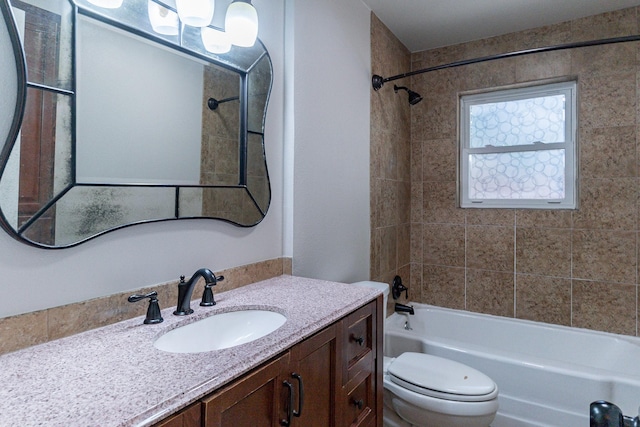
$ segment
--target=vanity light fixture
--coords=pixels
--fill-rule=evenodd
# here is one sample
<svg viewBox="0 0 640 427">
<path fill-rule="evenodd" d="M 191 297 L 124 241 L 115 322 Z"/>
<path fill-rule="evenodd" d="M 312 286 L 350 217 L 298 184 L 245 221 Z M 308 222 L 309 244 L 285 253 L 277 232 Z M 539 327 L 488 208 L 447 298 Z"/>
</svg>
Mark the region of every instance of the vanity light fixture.
<svg viewBox="0 0 640 427">
<path fill-rule="evenodd" d="M 100 7 L 108 9 L 116 9 L 122 6 L 123 0 L 87 0 L 88 2 Z"/>
<path fill-rule="evenodd" d="M 228 36 L 226 32 L 210 27 L 201 27 L 201 36 L 204 47 L 209 52 L 217 54 L 221 54 L 229 52 L 231 48 L 231 43 Z"/>
<path fill-rule="evenodd" d="M 179 34 L 179 21 L 177 13 L 151 0 L 148 0 L 148 16 L 154 32 L 161 34 L 174 36 Z"/>
<path fill-rule="evenodd" d="M 209 27 L 214 16 L 215 0 L 175 0 L 175 10 L 163 1 L 155 0 L 147 0 L 148 17 L 154 32 L 164 35 L 177 36 L 180 32 L 180 24 L 201 28 L 201 36 L 204 47 L 208 52 L 220 54 L 229 52 L 231 45 L 242 47 L 253 47 L 256 41 L 258 32 L 258 16 L 255 7 L 251 4 L 251 0 L 233 0 L 227 9 L 225 17 L 225 29 L 221 30 Z M 124 0 L 85 0 L 99 7 L 112 9 L 119 8 Z"/>
<path fill-rule="evenodd" d="M 176 0 L 176 6 L 179 17 L 182 22 L 187 25 L 197 27 L 204 27 L 209 25 L 213 17 L 215 4 L 214 0 Z"/>
<path fill-rule="evenodd" d="M 232 44 L 241 47 L 249 47 L 253 46 L 256 40 L 258 31 L 258 19 L 257 12 L 250 0 L 234 0 L 229 6 L 226 13 L 225 22 L 225 31 L 229 36 Z"/>
</svg>

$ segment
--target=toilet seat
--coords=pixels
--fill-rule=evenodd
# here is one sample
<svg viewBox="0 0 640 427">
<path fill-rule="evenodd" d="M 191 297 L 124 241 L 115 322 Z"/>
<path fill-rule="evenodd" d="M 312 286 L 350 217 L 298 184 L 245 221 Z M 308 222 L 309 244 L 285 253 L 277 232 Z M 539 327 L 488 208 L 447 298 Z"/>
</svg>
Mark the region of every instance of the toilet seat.
<svg viewBox="0 0 640 427">
<path fill-rule="evenodd" d="M 422 353 L 407 352 L 392 360 L 387 366 L 390 381 L 406 389 L 423 395 L 446 400 L 464 402 L 483 402 L 495 399 L 499 393 L 496 385 L 489 377 L 475 369 L 454 361 Z"/>
</svg>

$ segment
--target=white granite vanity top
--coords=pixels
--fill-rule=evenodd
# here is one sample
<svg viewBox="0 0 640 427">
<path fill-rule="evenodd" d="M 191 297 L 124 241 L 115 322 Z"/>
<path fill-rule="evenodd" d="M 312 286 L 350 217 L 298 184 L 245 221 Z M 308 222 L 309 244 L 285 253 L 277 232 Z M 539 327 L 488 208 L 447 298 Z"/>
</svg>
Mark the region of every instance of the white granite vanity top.
<svg viewBox="0 0 640 427">
<path fill-rule="evenodd" d="M 140 317 L 0 356 L 0 426 L 32 426 L 149 426 L 195 401 L 375 298 L 380 293 L 372 289 L 331 282 L 287 276 L 282 276 L 216 295 L 217 306 L 201 308 L 195 300 L 191 305 L 196 312 L 189 316 L 179 317 L 172 314 L 175 302 L 162 301 L 164 322 L 156 325 L 144 325 Z M 274 332 L 255 341 L 227 349 L 195 354 L 172 354 L 155 349 L 152 343 L 157 336 L 179 325 L 192 322 L 213 314 L 244 308 L 271 309 L 287 316 L 287 322 Z"/>
</svg>

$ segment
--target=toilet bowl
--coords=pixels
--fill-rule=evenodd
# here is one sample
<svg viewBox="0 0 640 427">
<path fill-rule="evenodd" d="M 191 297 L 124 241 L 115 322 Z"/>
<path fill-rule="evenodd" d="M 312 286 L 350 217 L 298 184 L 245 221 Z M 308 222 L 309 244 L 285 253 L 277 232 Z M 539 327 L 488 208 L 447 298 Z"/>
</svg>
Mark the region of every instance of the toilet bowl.
<svg viewBox="0 0 640 427">
<path fill-rule="evenodd" d="M 498 407 L 498 388 L 494 381 L 480 371 L 460 363 L 439 357 L 422 353 L 406 352 L 394 358 L 385 357 L 383 373 L 384 395 L 384 427 L 488 427 L 495 417 Z M 384 315 L 386 319 L 386 304 L 390 288 L 384 283 L 366 281 L 354 283 L 355 285 L 371 287 L 382 290 L 384 294 Z"/>
</svg>

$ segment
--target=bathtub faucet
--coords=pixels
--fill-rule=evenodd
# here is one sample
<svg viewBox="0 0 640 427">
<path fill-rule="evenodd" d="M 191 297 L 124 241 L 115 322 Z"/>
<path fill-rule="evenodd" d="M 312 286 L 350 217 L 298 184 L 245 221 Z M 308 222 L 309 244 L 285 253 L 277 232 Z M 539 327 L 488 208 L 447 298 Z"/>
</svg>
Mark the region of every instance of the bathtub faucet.
<svg viewBox="0 0 640 427">
<path fill-rule="evenodd" d="M 633 418 L 627 416 L 623 416 L 621 409 L 617 405 L 601 400 L 590 403 L 590 427 L 640 427 L 640 415 Z"/>
<path fill-rule="evenodd" d="M 402 284 L 402 280 L 400 276 L 396 275 L 393 280 L 391 292 L 393 299 L 398 300 L 403 292 L 405 292 L 405 298 L 408 299 L 408 288 Z"/>
<path fill-rule="evenodd" d="M 407 313 L 411 315 L 415 315 L 413 306 L 405 305 L 406 304 L 395 303 L 395 312 L 402 313 Z"/>
<path fill-rule="evenodd" d="M 413 306 L 406 305 L 398 303 L 395 303 L 395 307 L 394 311 L 397 313 L 406 317 L 406 320 L 404 324 L 404 329 L 407 330 L 413 330 L 410 323 L 410 315 L 415 315 Z"/>
</svg>

